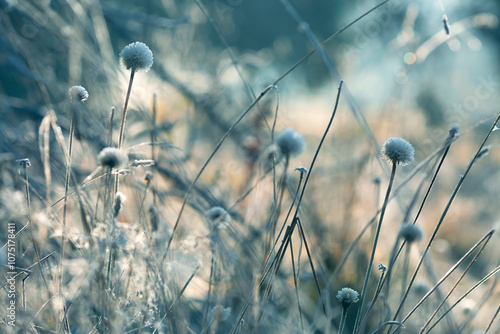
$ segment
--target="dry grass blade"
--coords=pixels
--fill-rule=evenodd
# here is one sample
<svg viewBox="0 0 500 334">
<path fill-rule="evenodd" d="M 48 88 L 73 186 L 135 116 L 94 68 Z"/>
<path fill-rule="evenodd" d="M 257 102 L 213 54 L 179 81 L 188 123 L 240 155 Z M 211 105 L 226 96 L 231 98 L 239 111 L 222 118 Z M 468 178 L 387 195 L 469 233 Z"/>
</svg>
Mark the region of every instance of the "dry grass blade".
<svg viewBox="0 0 500 334">
<path fill-rule="evenodd" d="M 451 267 L 448 271 L 423 298 L 419 301 L 407 315 L 401 321 L 401 323 L 405 323 L 422 304 L 458 267 L 478 248 L 481 246 L 478 252 L 465 271 L 459 281 L 460 281 L 470 268 L 470 266 L 474 263 L 475 259 L 479 256 L 486 245 L 490 239 L 494 232 L 495 231 L 491 231 L 484 236 L 473 246 L 469 250 L 465 255 Z M 393 333 L 397 332 L 398 330 L 397 328 Z M 443 303 L 437 308 L 439 309 Z M 433 315 L 430 320 L 432 321 Z M 450 293 L 454 290 L 452 289 Z"/>
</svg>

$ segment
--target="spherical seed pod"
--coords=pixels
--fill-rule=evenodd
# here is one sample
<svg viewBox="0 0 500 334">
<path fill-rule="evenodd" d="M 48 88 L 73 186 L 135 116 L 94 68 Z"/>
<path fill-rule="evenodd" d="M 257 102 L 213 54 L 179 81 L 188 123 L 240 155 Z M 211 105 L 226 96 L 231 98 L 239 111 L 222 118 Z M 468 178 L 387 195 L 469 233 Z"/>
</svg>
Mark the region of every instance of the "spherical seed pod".
<svg viewBox="0 0 500 334">
<path fill-rule="evenodd" d="M 422 229 L 418 226 L 410 223 L 406 223 L 401 226 L 401 227 L 399 231 L 399 237 L 403 238 L 406 242 L 411 243 L 416 241 L 420 241 L 423 237 L 423 233 Z"/>
<path fill-rule="evenodd" d="M 304 151 L 305 147 L 305 141 L 302 135 L 295 130 L 291 128 L 286 128 L 278 134 L 275 138 L 275 144 L 279 147 L 281 151 L 284 156 L 291 156 L 291 157 L 300 155 Z"/>
<path fill-rule="evenodd" d="M 128 157 L 126 153 L 121 150 L 117 148 L 111 147 L 107 147 L 100 152 L 97 157 L 98 163 L 104 168 L 118 168 L 126 166 L 128 162 Z"/>
<path fill-rule="evenodd" d="M 391 137 L 384 143 L 381 154 L 385 158 L 393 164 L 404 166 L 410 163 L 414 160 L 414 149 L 410 143 L 405 140 L 401 138 L 395 137 Z"/>
<path fill-rule="evenodd" d="M 72 86 L 68 91 L 68 94 L 71 102 L 76 101 L 80 102 L 84 102 L 88 99 L 89 95 L 87 91 L 83 86 L 79 86 L 75 85 L 76 86 Z"/>
<path fill-rule="evenodd" d="M 212 225 L 213 228 L 217 228 L 221 229 L 225 228 L 230 224 L 231 220 L 231 218 L 229 214 L 226 210 L 221 207 L 217 206 L 215 206 L 206 211 L 205 215 L 209 221 Z"/>
<path fill-rule="evenodd" d="M 120 53 L 120 61 L 122 65 L 126 67 L 126 69 L 130 69 L 137 72 L 142 71 L 146 72 L 150 69 L 153 64 L 153 54 L 147 45 L 141 42 L 134 42 L 124 47 Z"/>
</svg>

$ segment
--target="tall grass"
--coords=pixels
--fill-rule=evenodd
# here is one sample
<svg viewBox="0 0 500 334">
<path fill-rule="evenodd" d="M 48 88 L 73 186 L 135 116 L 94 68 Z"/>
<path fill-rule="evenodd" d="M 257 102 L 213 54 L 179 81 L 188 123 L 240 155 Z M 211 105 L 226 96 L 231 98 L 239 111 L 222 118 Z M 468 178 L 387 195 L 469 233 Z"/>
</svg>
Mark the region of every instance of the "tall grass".
<svg viewBox="0 0 500 334">
<path fill-rule="evenodd" d="M 20 122 L 26 117 L 39 137 L 17 133 L 18 151 L 0 154 L 1 221 L 16 224 L 16 270 L 9 269 L 6 258 L 9 243 L 2 230 L 0 262 L 5 269 L 1 288 L 7 292 L 10 277 L 16 277 L 16 327 L 7 326 L 8 294 L 2 291 L 0 311 L 4 333 L 310 333 L 440 333 L 499 332 L 498 241 L 491 215 L 479 210 L 466 211 L 472 193 L 482 197 L 476 206 L 497 202 L 496 174 L 488 164 L 498 163 L 498 110 L 460 131 L 454 126 L 429 148 L 422 144 L 430 129 L 406 125 L 397 117 L 365 114 L 349 81 L 341 78 L 327 47 L 390 4 L 389 0 L 359 12 L 322 42 L 291 2 L 282 0 L 279 15 L 289 13 L 312 45 L 261 87 L 254 84 L 241 56 L 231 48 L 217 12 L 199 0 L 178 9 L 196 11 L 227 50 L 229 66 L 211 73 L 188 71 L 187 39 L 175 50 L 165 50 L 159 41 L 171 32 L 176 42 L 201 28 L 198 21 L 168 20 L 161 16 L 177 5 L 152 1 L 150 14 L 134 13 L 98 0 L 88 2 L 72 1 L 44 4 L 28 1 L 1 8 L 1 26 L 9 33 L 3 37 L 38 87 L 38 96 L 29 94 L 19 99 L 37 106 L 37 116 L 16 115 Z M 303 109 L 294 120 L 289 114 L 297 88 L 293 83 L 299 71 L 316 61 L 331 75 L 328 92 L 319 94 L 328 104 L 328 118 Z M 61 43 L 67 47 L 68 64 L 57 64 L 49 76 L 49 63 L 34 55 L 44 50 L 43 42 L 26 40 L 21 20 L 28 20 L 48 36 L 46 43 L 54 48 Z M 58 99 L 72 85 L 85 85 L 90 93 L 86 102 Z M 113 24 L 145 28 L 146 34 L 112 29 Z M 451 34 L 449 20 L 442 4 L 446 34 Z M 408 120 L 418 119 L 419 111 L 407 110 Z M 234 71 L 234 78 L 224 78 L 224 72 Z M 211 81 L 200 89 L 199 78 Z M 175 67 L 168 63 L 179 56 Z"/>
</svg>

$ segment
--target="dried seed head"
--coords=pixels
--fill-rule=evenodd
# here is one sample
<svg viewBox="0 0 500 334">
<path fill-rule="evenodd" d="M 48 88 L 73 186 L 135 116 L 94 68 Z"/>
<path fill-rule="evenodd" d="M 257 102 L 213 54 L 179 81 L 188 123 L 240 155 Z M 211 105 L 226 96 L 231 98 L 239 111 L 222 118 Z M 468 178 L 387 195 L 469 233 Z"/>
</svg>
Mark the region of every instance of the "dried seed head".
<svg viewBox="0 0 500 334">
<path fill-rule="evenodd" d="M 144 180 L 148 183 L 150 183 L 153 178 L 154 174 L 152 172 L 148 171 L 147 171 L 145 175 L 145 176 Z"/>
<path fill-rule="evenodd" d="M 400 237 L 406 240 L 406 242 L 410 243 L 421 240 L 423 237 L 423 233 L 422 229 L 418 226 L 410 223 L 406 223 L 401 226 L 401 227 L 399 231 L 399 237 Z"/>
<path fill-rule="evenodd" d="M 97 157 L 98 163 L 104 168 L 118 168 L 126 166 L 128 162 L 128 155 L 121 150 L 117 148 L 111 147 L 107 147 L 100 152 Z"/>
<path fill-rule="evenodd" d="M 414 150 L 411 144 L 405 140 L 401 138 L 395 137 L 390 137 L 384 144 L 382 150 L 382 156 L 392 163 L 404 166 L 410 163 L 414 160 Z"/>
<path fill-rule="evenodd" d="M 305 141 L 302 135 L 293 129 L 291 128 L 287 128 L 282 131 L 275 137 L 275 141 L 276 145 L 280 148 L 283 155 L 296 156 L 300 155 L 304 151 L 305 145 Z"/>
<path fill-rule="evenodd" d="M 217 206 L 215 206 L 206 211 L 205 215 L 208 219 L 212 225 L 210 225 L 214 228 L 218 228 L 222 229 L 227 227 L 230 223 L 231 222 L 231 218 L 229 214 L 226 210 L 221 207 Z"/>
<path fill-rule="evenodd" d="M 120 53 L 120 61 L 127 69 L 131 69 L 134 71 L 142 71 L 146 72 L 150 69 L 153 64 L 153 54 L 147 45 L 141 42 L 134 42 L 124 47 Z"/>
<path fill-rule="evenodd" d="M 336 298 L 342 303 L 342 305 L 345 309 L 349 307 L 351 304 L 356 303 L 359 301 L 359 293 L 354 290 L 350 288 L 345 287 L 338 291 Z"/>
<path fill-rule="evenodd" d="M 459 125 L 457 124 L 453 124 L 449 130 L 449 133 L 451 137 L 455 137 L 456 135 L 459 131 Z"/>
<path fill-rule="evenodd" d="M 88 99 L 89 95 L 87 91 L 84 87 L 80 86 L 74 86 L 69 89 L 68 93 L 71 102 L 76 101 L 80 102 L 84 102 Z"/>
</svg>

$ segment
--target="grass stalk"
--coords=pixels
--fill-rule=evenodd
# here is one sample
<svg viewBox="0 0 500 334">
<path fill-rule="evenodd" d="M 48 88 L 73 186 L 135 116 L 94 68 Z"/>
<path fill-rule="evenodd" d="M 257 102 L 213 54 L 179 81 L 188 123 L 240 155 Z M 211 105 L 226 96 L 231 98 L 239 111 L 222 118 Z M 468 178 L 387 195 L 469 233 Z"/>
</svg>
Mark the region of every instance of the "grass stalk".
<svg viewBox="0 0 500 334">
<path fill-rule="evenodd" d="M 493 123 L 492 125 L 475 154 L 469 163 L 463 175 L 461 175 L 457 184 L 453 192 L 450 197 L 446 206 L 443 212 L 423 253 L 406 289 L 404 296 L 399 305 L 394 315 L 393 320 L 396 320 L 407 297 L 423 262 L 446 216 L 452 204 L 472 167 L 485 144 L 496 127 L 496 126 L 500 119 L 500 114 Z"/>
<path fill-rule="evenodd" d="M 370 257 L 366 272 L 362 290 L 360 298 L 360 303 L 357 314 L 354 328 L 354 332 L 357 332 L 360 327 L 361 314 L 363 311 L 364 302 L 366 297 L 368 286 L 369 281 L 371 276 L 374 259 L 379 237 L 382 224 L 385 212 L 393 184 L 396 171 L 397 164 L 393 163 L 388 187 L 386 193 L 384 201 L 380 214 L 375 236 L 373 243 Z"/>
</svg>

